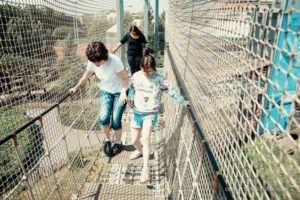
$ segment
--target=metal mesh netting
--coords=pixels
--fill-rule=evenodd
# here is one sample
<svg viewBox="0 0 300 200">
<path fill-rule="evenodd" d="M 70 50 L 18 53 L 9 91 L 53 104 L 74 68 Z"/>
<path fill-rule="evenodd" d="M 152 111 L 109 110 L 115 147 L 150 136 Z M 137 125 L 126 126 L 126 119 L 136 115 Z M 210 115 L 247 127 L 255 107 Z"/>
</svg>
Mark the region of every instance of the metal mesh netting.
<svg viewBox="0 0 300 200">
<path fill-rule="evenodd" d="M 166 127 L 164 133 L 164 141 L 165 139 L 164 149 L 166 157 L 165 162 L 167 167 L 166 169 L 166 173 L 169 195 L 170 199 L 194 199 L 192 200 L 201 199 L 227 199 L 222 188 L 218 190 L 213 187 L 213 183 L 217 183 L 215 171 L 212 166 L 212 163 L 203 145 L 205 141 L 199 135 L 194 126 L 194 121 L 188 113 L 186 109 L 181 109 L 178 105 L 174 105 L 174 101 L 169 98 L 164 98 L 165 121 Z M 165 60 L 166 74 L 168 75 L 168 79 L 172 82 L 177 82 L 171 67 L 172 63 L 170 61 L 172 57 L 166 57 Z M 167 114 L 171 112 L 173 117 L 171 117 Z"/>
<path fill-rule="evenodd" d="M 210 147 L 212 154 L 198 155 L 202 148 L 193 145 L 198 139 L 190 139 L 193 133 L 185 133 L 190 131 L 189 125 L 183 125 L 180 138 L 178 148 L 170 149 L 170 153 L 176 150 L 170 162 L 176 163 L 177 169 L 169 168 L 170 174 L 169 179 L 174 198 L 183 199 L 208 199 L 213 195 L 212 186 L 212 179 L 216 172 L 210 171 L 209 166 L 218 165 L 221 174 L 227 185 L 226 192 L 230 192 L 235 199 L 298 199 L 300 194 L 300 183 L 299 120 L 299 100 L 298 84 L 300 76 L 299 68 L 300 64 L 300 2 L 295 0 L 278 1 L 266 0 L 238 0 L 218 1 L 194 0 L 188 1 L 170 0 L 166 27 L 166 39 L 169 43 L 169 51 L 185 84 L 197 118 L 205 136 L 205 141 Z M 218 163 L 212 163 L 205 160 L 207 155 L 214 158 Z M 217 190 L 221 193 L 216 193 L 221 200 L 224 191 Z M 196 155 L 197 162 L 192 161 Z M 192 193 L 191 188 L 187 186 L 193 184 Z"/>
<path fill-rule="evenodd" d="M 81 1 L 64 0 L 60 1 L 25 0 L 5 1 L 1 0 L 0 5 L 0 107 L 0 199 L 70 199 L 72 195 L 80 192 L 80 188 L 97 155 L 94 150 L 99 148 L 99 129 L 97 122 L 99 103 L 96 97 L 98 89 L 97 82 L 92 80 L 88 83 L 88 87 L 82 88 L 80 92 L 72 97 L 67 95 L 69 89 L 78 81 L 85 69 L 85 49 L 90 41 L 104 41 L 109 49 L 118 41 L 115 6 L 113 1 L 91 1 L 87 0 Z"/>
</svg>

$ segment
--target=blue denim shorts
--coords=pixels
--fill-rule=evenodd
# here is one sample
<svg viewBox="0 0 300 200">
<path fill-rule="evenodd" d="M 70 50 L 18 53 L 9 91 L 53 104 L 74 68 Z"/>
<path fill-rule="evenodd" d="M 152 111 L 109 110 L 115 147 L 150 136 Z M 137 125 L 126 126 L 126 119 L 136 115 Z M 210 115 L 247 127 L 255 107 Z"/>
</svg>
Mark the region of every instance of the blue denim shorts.
<svg viewBox="0 0 300 200">
<path fill-rule="evenodd" d="M 132 117 L 130 125 L 131 128 L 141 128 L 143 127 L 143 123 L 147 120 L 150 120 L 151 122 L 151 128 L 153 129 L 157 125 L 158 119 L 158 112 L 142 113 L 136 112 L 134 111 L 132 115 Z"/>
<path fill-rule="evenodd" d="M 118 130 L 122 128 L 122 117 L 126 104 L 122 105 L 119 104 L 119 101 L 120 93 L 117 93 L 113 94 L 106 91 L 101 90 L 100 93 L 100 117 L 99 122 L 101 127 L 104 128 L 110 126 L 114 130 Z"/>
</svg>

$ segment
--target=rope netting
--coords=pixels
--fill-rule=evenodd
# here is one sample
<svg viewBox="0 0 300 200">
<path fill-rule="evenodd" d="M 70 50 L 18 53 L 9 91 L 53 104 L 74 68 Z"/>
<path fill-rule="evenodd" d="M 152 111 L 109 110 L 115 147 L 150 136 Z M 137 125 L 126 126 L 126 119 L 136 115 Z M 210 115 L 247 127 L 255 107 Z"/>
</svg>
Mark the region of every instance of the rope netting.
<svg viewBox="0 0 300 200">
<path fill-rule="evenodd" d="M 167 166 L 171 166 L 168 171 L 168 177 L 172 199 L 211 199 L 215 197 L 219 199 L 229 198 L 240 199 L 298 199 L 300 194 L 300 168 L 299 135 L 300 121 L 298 84 L 300 76 L 300 2 L 296 0 L 211 0 L 170 0 L 166 27 L 166 40 L 169 44 L 169 59 L 173 62 L 165 63 L 171 77 L 175 75 L 181 78 L 184 88 L 189 93 L 196 119 L 179 115 L 170 119 L 166 124 L 173 124 L 166 133 L 170 138 L 170 145 L 166 145 Z M 170 106 L 167 112 L 176 113 L 175 107 Z M 193 123 L 199 124 L 199 128 L 195 129 Z M 171 66 L 176 69 L 172 73 Z M 179 130 L 178 122 L 182 123 Z M 171 144 L 176 144 L 174 148 Z"/>
<path fill-rule="evenodd" d="M 298 88 L 300 59 L 299 51 L 300 23 L 300 3 L 296 0 L 212 0 L 170 0 L 166 26 L 166 39 L 169 43 L 165 61 L 165 67 L 169 80 L 178 81 L 193 105 L 191 112 L 182 109 L 168 100 L 164 100 L 164 157 L 160 162 L 165 162 L 167 182 L 171 199 L 299 199 L 300 169 L 299 137 L 300 124 Z M 81 188 L 97 158 L 96 152 L 101 141 L 97 124 L 99 104 L 97 97 L 97 82 L 93 80 L 77 94 L 71 97 L 66 93 L 78 80 L 85 69 L 85 50 L 88 43 L 95 40 L 104 41 L 109 49 L 118 41 L 114 1 L 68 0 L 58 1 L 26 0 L 2 1 L 0 3 L 0 82 L 0 197 L 6 199 L 70 199 L 73 194 L 80 194 Z"/>
<path fill-rule="evenodd" d="M 0 0 L 0 9 L 0 111 L 0 199 L 70 199 L 72 195 L 78 193 L 97 155 L 94 150 L 99 148 L 100 141 L 99 137 L 98 116 L 99 103 L 96 97 L 98 89 L 97 82 L 91 80 L 88 85 L 71 98 L 68 94 L 69 89 L 76 84 L 86 68 L 85 49 L 90 41 L 104 41 L 109 49 L 118 41 L 116 19 L 115 2 L 108 0 L 97 1 L 87 0 L 64 0 L 60 1 L 52 0 Z"/>
</svg>

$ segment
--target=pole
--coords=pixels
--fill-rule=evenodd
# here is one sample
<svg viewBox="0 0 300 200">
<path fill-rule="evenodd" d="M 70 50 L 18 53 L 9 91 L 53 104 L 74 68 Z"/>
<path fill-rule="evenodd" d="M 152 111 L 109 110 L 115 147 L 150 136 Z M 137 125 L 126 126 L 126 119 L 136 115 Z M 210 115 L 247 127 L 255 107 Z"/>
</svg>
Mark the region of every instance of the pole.
<svg viewBox="0 0 300 200">
<path fill-rule="evenodd" d="M 118 38 L 120 42 L 121 39 L 124 35 L 124 4 L 123 0 L 117 0 L 116 4 L 117 6 L 117 22 L 119 29 L 119 36 Z M 122 44 L 121 49 L 121 59 L 124 64 L 125 62 L 125 53 L 124 55 L 125 49 L 124 51 L 124 47 Z"/>
<path fill-rule="evenodd" d="M 158 44 L 158 33 L 159 17 L 159 0 L 155 0 L 155 25 L 154 23 L 155 28 L 154 33 L 155 31 L 154 36 L 154 49 L 156 53 L 155 53 L 157 56 Z"/>
<path fill-rule="evenodd" d="M 148 21 L 149 5 L 149 0 L 144 0 L 144 35 L 147 41 L 148 41 L 148 25 L 149 27 Z"/>
</svg>

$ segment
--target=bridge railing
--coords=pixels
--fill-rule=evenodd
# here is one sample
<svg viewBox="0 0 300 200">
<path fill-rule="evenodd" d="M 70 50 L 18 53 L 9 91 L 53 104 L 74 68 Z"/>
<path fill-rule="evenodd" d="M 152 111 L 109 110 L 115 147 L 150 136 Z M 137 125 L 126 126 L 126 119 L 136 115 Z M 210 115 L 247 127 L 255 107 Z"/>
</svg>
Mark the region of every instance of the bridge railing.
<svg viewBox="0 0 300 200">
<path fill-rule="evenodd" d="M 115 3 L 111 1 L 80 1 L 72 0 L 62 1 L 16 0 L 16 1 L 0 1 L 0 124 L 0 199 L 68 199 L 80 192 L 80 187 L 84 180 L 97 155 L 95 151 L 99 149 L 100 142 L 99 135 L 99 128 L 97 124 L 99 104 L 97 94 L 98 89 L 97 82 L 93 80 L 77 94 L 72 96 L 67 95 L 69 89 L 76 84 L 86 68 L 86 62 L 85 49 L 90 41 L 104 41 L 109 49 L 118 41 L 117 34 L 110 31 L 116 23 Z"/>
<path fill-rule="evenodd" d="M 18 198 L 25 199 L 35 199 L 39 198 L 44 199 L 48 198 L 63 199 L 69 198 L 73 195 L 80 193 L 80 188 L 96 158 L 100 146 L 99 129 L 97 125 L 98 118 L 97 107 L 97 96 L 89 99 L 84 98 L 89 90 L 82 89 L 77 95 L 71 96 L 67 94 L 54 104 L 48 108 L 44 109 L 34 110 L 35 113 L 40 113 L 28 118 L 31 110 L 27 110 L 27 113 L 21 113 L 24 120 L 30 120 L 1 140 L 0 147 L 2 159 L 1 172 L 1 197 L 12 199 Z M 2 110 L 3 114 L 13 114 L 8 110 Z M 6 119 L 12 120 L 12 118 L 7 117 Z"/>
</svg>

